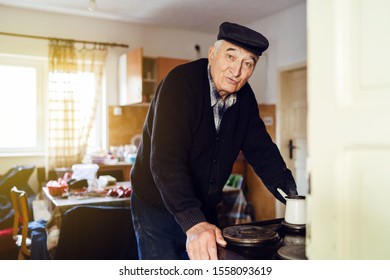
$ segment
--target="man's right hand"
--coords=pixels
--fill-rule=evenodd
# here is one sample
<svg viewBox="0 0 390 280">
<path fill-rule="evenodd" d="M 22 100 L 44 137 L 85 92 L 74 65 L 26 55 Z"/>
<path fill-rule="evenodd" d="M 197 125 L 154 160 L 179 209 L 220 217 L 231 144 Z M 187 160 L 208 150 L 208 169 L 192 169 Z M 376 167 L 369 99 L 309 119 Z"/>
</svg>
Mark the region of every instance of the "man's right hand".
<svg viewBox="0 0 390 280">
<path fill-rule="evenodd" d="M 187 238 L 186 246 L 188 255 L 191 260 L 217 260 L 217 244 L 223 247 L 226 247 L 226 242 L 223 237 L 221 230 L 214 225 L 206 222 L 202 222 L 197 224 L 191 228 L 186 232 Z"/>
</svg>

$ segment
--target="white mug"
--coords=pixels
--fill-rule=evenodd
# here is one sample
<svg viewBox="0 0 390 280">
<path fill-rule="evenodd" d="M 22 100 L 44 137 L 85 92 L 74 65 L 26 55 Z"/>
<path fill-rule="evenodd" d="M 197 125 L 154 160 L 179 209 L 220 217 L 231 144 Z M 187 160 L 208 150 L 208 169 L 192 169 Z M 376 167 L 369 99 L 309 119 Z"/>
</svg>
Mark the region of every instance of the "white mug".
<svg viewBox="0 0 390 280">
<path fill-rule="evenodd" d="M 296 195 L 294 196 L 287 196 L 285 197 L 286 201 L 285 220 L 288 223 L 293 224 L 297 224 L 301 225 L 306 224 L 306 200 L 305 196 L 302 196 Z"/>
</svg>

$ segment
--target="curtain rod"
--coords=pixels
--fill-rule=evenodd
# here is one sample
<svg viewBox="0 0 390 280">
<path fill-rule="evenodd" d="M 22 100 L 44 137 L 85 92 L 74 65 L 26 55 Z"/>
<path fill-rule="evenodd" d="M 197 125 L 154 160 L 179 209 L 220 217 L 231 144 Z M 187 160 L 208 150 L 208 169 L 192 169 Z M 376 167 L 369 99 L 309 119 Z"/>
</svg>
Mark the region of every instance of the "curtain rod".
<svg viewBox="0 0 390 280">
<path fill-rule="evenodd" d="M 37 39 L 52 40 L 50 39 L 59 40 L 72 41 L 77 43 L 90 44 L 98 44 L 111 47 L 119 47 L 128 48 L 129 46 L 125 44 L 110 43 L 104 42 L 85 41 L 81 40 L 65 39 L 58 38 L 52 37 L 37 36 L 31 35 L 16 34 L 14 33 L 0 32 L 0 35 L 14 36 L 21 37 Z"/>
</svg>

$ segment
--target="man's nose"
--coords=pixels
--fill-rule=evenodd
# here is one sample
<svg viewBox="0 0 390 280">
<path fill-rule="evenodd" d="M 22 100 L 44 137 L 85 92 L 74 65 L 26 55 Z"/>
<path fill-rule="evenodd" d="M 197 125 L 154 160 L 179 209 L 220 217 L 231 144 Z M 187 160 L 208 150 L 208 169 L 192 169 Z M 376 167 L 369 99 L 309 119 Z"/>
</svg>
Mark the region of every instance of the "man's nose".
<svg viewBox="0 0 390 280">
<path fill-rule="evenodd" d="M 232 75 L 235 77 L 237 77 L 241 75 L 242 63 L 242 61 L 240 60 L 236 60 L 236 61 L 232 63 L 231 67 L 230 67 Z"/>
</svg>

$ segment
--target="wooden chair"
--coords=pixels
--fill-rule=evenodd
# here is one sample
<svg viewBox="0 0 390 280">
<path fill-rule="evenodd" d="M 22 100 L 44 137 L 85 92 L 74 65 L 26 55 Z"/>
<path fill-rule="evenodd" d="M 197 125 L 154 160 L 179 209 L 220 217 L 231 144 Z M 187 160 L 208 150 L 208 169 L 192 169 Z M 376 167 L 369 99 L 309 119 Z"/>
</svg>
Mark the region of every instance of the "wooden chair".
<svg viewBox="0 0 390 280">
<path fill-rule="evenodd" d="M 11 188 L 15 186 L 20 190 L 25 191 L 28 198 L 28 200 L 30 219 L 32 216 L 32 202 L 35 198 L 35 193 L 30 187 L 28 182 L 32 174 L 35 169 L 35 165 L 24 165 L 20 166 L 16 166 L 12 168 L 4 175 L 0 177 L 0 211 L 2 211 L 0 218 L 0 230 L 10 228 L 12 228 L 13 224 L 14 216 L 14 212 L 12 206 L 10 194 Z M 6 207 L 4 204 L 4 201 L 8 202 Z M 1 245 L 0 248 L 1 251 Z"/>
<path fill-rule="evenodd" d="M 31 240 L 28 236 L 29 213 L 27 196 L 26 192 L 21 190 L 17 189 L 17 187 L 13 187 L 10 192 L 11 196 L 11 199 L 14 211 L 13 237 L 15 242 L 19 249 L 18 259 L 30 259 L 30 253 Z M 18 233 L 21 225 L 21 234 Z"/>
</svg>

